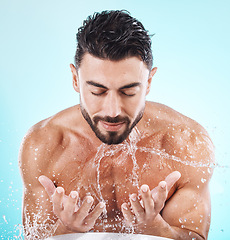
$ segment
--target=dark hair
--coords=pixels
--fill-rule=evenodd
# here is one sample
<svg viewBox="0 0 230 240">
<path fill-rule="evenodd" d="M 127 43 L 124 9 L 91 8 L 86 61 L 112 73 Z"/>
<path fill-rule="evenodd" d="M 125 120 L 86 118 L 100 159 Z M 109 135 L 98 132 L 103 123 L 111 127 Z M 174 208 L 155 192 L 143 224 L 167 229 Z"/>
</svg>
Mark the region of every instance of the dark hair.
<svg viewBox="0 0 230 240">
<path fill-rule="evenodd" d="M 122 10 L 115 11 L 104 11 L 100 13 L 94 13 L 94 15 L 89 17 L 84 21 L 82 26 L 78 29 L 77 38 L 77 47 L 75 57 L 75 64 L 77 69 L 80 65 L 83 57 L 86 52 L 91 54 L 96 57 L 103 59 L 107 59 L 115 61 L 121 60 L 127 57 L 135 56 L 140 58 L 147 65 L 148 69 L 151 69 L 153 61 L 151 46 L 151 41 L 150 37 L 141 22 L 134 18 L 130 16 L 129 12 Z"/>
</svg>

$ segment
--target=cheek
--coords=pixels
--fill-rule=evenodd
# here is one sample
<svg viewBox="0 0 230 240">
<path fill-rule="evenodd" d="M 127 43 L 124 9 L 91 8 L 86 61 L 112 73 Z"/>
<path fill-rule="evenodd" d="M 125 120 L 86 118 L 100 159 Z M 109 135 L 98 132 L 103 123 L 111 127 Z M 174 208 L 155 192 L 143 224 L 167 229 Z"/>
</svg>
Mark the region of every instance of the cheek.
<svg viewBox="0 0 230 240">
<path fill-rule="evenodd" d="M 80 95 L 81 103 L 82 105 L 90 115 L 92 115 L 96 113 L 100 110 L 100 106 L 102 106 L 102 104 L 100 100 L 99 99 L 95 99 L 95 98 L 91 93 L 85 92 L 82 91 Z"/>
<path fill-rule="evenodd" d="M 126 112 L 130 117 L 135 118 L 140 112 L 141 111 L 142 111 L 145 105 L 145 98 L 144 96 L 140 96 L 137 98 L 133 99 L 126 104 Z"/>
</svg>

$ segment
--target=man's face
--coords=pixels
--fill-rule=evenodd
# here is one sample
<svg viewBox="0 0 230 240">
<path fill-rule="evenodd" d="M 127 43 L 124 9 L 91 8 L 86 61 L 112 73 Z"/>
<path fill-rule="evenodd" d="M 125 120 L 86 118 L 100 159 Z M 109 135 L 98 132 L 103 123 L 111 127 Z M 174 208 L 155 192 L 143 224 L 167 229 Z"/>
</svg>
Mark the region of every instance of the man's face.
<svg viewBox="0 0 230 240">
<path fill-rule="evenodd" d="M 135 57 L 131 57 L 120 61 L 103 60 L 95 57 L 87 53 L 84 56 L 77 73 L 73 65 L 71 66 L 74 80 L 74 87 L 76 91 L 80 93 L 80 101 L 81 111 L 83 116 L 97 136 L 101 141 L 107 144 L 119 144 L 125 140 L 133 128 L 140 120 L 142 118 L 145 106 L 145 97 L 149 90 L 152 76 L 143 61 L 142 61 Z"/>
</svg>

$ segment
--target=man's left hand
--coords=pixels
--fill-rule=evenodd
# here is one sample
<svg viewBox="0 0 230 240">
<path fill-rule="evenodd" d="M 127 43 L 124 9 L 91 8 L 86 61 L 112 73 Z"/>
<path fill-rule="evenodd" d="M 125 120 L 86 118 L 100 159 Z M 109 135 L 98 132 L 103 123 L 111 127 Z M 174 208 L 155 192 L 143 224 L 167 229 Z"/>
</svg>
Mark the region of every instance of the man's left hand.
<svg viewBox="0 0 230 240">
<path fill-rule="evenodd" d="M 149 234 L 157 235 L 162 229 L 162 228 L 166 223 L 161 216 L 160 213 L 164 206 L 169 192 L 173 186 L 178 180 L 182 176 L 178 171 L 174 171 L 167 176 L 164 181 L 160 182 L 157 187 L 150 191 L 149 186 L 147 185 L 142 185 L 140 190 L 141 199 L 138 199 L 137 194 L 131 194 L 130 199 L 131 209 L 127 203 L 123 203 L 121 207 L 122 212 L 125 220 L 126 225 L 129 227 L 133 227 L 136 233 Z"/>
</svg>

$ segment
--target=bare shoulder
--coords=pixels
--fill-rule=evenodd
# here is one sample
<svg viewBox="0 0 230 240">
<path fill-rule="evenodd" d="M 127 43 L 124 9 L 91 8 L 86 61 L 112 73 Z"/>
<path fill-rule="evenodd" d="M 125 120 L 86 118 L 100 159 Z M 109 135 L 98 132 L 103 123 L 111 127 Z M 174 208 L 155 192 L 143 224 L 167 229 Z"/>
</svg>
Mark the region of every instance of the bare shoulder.
<svg viewBox="0 0 230 240">
<path fill-rule="evenodd" d="M 77 106 L 70 108 L 65 110 L 51 117 L 41 121 L 33 126 L 29 130 L 23 139 L 20 150 L 19 159 L 19 164 L 24 183 L 34 181 L 42 174 L 46 175 L 52 179 L 52 171 L 50 171 L 55 163 L 53 161 L 55 154 L 56 156 L 60 155 L 64 148 L 68 143 L 69 139 L 66 136 L 67 133 L 73 131 L 71 128 L 73 127 L 71 121 L 73 122 L 72 111 L 76 110 Z"/>
<path fill-rule="evenodd" d="M 31 127 L 23 139 L 20 150 L 19 159 L 19 164 L 24 183 L 31 182 L 32 179 L 35 180 L 34 176 L 38 177 L 39 175 L 44 174 L 45 169 L 49 169 L 50 163 L 49 159 L 50 155 L 54 152 L 56 148 L 62 144 L 63 136 L 61 128 L 55 126 L 52 122 L 52 117 L 42 121 Z"/>
<path fill-rule="evenodd" d="M 198 123 L 194 120 L 184 115 L 165 105 L 158 103 L 148 102 L 147 107 L 147 111 L 145 112 L 144 121 L 148 123 L 148 130 L 150 135 L 156 132 L 160 132 L 163 138 L 162 143 L 168 153 L 173 154 L 177 152 L 181 152 L 180 149 L 186 146 L 192 145 L 197 148 L 207 146 L 212 152 L 214 147 L 212 142 L 207 131 Z M 187 150 L 189 151 L 189 146 Z"/>
<path fill-rule="evenodd" d="M 147 108 L 146 117 L 145 115 L 146 120 L 151 119 L 149 126 L 150 132 L 152 128 L 153 134 L 155 130 L 160 134 L 161 148 L 171 159 L 174 159 L 173 163 L 176 169 L 180 170 L 183 174 L 187 180 L 185 181 L 189 182 L 188 178 L 196 178 L 198 174 L 200 177 L 202 172 L 206 172 L 204 178 L 208 181 L 212 174 L 212 167 L 214 164 L 214 146 L 207 132 L 200 124 L 188 117 L 176 111 L 171 108 L 159 103 L 148 103 Z M 205 171 L 208 169 L 210 171 Z M 196 180 L 194 183 L 196 184 Z"/>
</svg>

